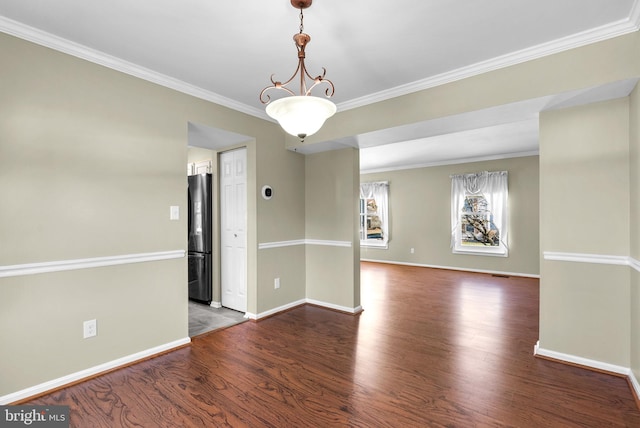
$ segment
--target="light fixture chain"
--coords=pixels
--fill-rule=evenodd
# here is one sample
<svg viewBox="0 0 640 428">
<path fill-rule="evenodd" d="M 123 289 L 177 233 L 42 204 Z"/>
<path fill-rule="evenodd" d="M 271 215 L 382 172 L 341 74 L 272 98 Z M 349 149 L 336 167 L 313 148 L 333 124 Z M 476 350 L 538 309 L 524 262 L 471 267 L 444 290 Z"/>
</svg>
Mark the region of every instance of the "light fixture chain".
<svg viewBox="0 0 640 428">
<path fill-rule="evenodd" d="M 299 30 L 300 28 L 300 34 L 302 34 L 304 30 L 303 20 L 304 18 L 303 13 L 303 9 L 300 9 L 300 25 Z"/>
<path fill-rule="evenodd" d="M 293 36 L 297 51 L 298 65 L 293 74 L 287 81 L 283 82 L 275 80 L 273 73 L 270 78 L 272 85 L 264 88 L 259 95 L 259 99 L 262 104 L 268 104 L 266 111 L 267 115 L 277 120 L 285 131 L 289 134 L 296 136 L 303 142 L 307 136 L 312 135 L 318 131 L 325 121 L 336 112 L 336 105 L 328 100 L 311 95 L 311 91 L 320 84 L 328 85 L 323 94 L 328 98 L 332 97 L 334 93 L 334 85 L 330 80 L 325 79 L 326 69 L 322 67 L 322 73 L 314 78 L 307 70 L 305 64 L 305 47 L 312 38 L 304 32 L 304 17 L 303 10 L 311 5 L 312 0 L 290 0 L 292 6 L 300 9 L 299 17 L 300 21 L 299 32 Z M 271 97 L 266 93 L 274 89 L 285 91 L 291 96 L 277 99 L 272 104 Z M 299 74 L 299 94 L 288 88 L 288 84 L 293 82 Z M 311 86 L 307 88 L 306 78 L 311 79 Z"/>
</svg>

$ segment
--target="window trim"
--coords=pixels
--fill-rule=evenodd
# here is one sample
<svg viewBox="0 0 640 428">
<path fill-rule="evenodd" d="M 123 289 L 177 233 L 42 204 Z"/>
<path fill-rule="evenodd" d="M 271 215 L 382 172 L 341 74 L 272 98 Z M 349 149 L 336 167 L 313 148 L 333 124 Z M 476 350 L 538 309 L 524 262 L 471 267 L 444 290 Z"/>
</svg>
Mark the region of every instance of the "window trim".
<svg viewBox="0 0 640 428">
<path fill-rule="evenodd" d="M 453 254 L 490 256 L 497 257 L 508 257 L 509 253 L 508 242 L 508 175 L 507 171 L 491 172 L 484 171 L 479 173 L 459 175 L 452 175 L 451 202 L 451 248 Z M 462 236 L 461 225 L 463 212 L 462 211 L 463 203 L 459 208 L 460 202 L 455 199 L 462 199 L 475 194 L 482 194 L 486 201 L 494 200 L 502 210 L 499 215 L 503 220 L 501 225 L 496 225 L 500 234 L 500 241 L 498 246 L 463 246 L 461 242 Z M 499 194 L 488 198 L 486 194 L 492 189 Z M 495 211 L 492 215 L 498 215 Z M 489 210 L 493 211 L 494 207 Z"/>
<path fill-rule="evenodd" d="M 367 240 L 360 240 L 360 246 L 363 247 L 373 248 L 384 249 L 388 249 L 388 242 L 386 242 L 378 240 L 369 239 Z M 374 241 L 379 241 L 377 242 L 372 242 Z"/>
<path fill-rule="evenodd" d="M 492 256 L 499 257 L 508 257 L 508 250 L 501 242 L 500 245 L 492 247 L 487 246 L 483 247 L 479 246 L 475 247 L 463 247 L 456 244 L 452 251 L 455 254 L 480 255 Z"/>
<path fill-rule="evenodd" d="M 378 214 L 382 221 L 383 239 L 360 239 L 360 246 L 362 247 L 382 249 L 388 249 L 388 244 L 390 239 L 389 226 L 389 185 L 388 181 L 383 181 L 381 182 L 369 182 L 360 184 L 359 213 L 359 224 L 362 225 L 362 217 L 367 215 L 366 208 L 363 214 L 362 207 L 362 200 L 371 199 L 375 199 L 379 209 L 385 211 Z M 367 186 L 374 187 L 378 187 L 383 186 L 385 190 L 384 200 L 379 201 L 374 196 L 374 189 L 370 188 L 366 188 Z"/>
</svg>

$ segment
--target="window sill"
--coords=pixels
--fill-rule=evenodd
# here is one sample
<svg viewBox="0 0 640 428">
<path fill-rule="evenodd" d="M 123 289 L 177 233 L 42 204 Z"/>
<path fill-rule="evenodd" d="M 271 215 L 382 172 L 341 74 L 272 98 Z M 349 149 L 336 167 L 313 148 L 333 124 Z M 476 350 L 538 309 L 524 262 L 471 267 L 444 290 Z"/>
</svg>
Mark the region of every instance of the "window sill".
<svg viewBox="0 0 640 428">
<path fill-rule="evenodd" d="M 371 248 L 384 249 L 388 249 L 388 242 L 384 242 L 384 241 L 380 242 L 364 241 L 360 241 L 360 246 L 362 247 Z"/>
<path fill-rule="evenodd" d="M 452 250 L 454 254 L 477 255 L 481 256 L 504 257 L 508 257 L 508 251 L 505 247 L 491 248 L 485 248 L 481 247 L 473 248 L 466 248 L 456 247 Z"/>
</svg>

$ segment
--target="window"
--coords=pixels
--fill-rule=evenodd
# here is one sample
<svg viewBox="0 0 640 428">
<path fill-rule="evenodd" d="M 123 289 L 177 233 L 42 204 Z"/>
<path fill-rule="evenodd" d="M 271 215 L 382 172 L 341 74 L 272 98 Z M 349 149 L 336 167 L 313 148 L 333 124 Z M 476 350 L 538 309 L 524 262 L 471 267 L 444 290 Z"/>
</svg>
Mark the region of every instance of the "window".
<svg viewBox="0 0 640 428">
<path fill-rule="evenodd" d="M 486 172 L 452 176 L 451 225 L 451 246 L 454 253 L 508 256 L 507 236 L 508 232 L 507 222 L 508 212 L 507 207 L 508 191 L 506 171 L 496 172 Z"/>
<path fill-rule="evenodd" d="M 362 246 L 367 246 L 387 248 L 389 239 L 388 214 L 388 182 L 377 182 L 375 183 L 362 183 L 360 186 L 360 238 Z"/>
</svg>

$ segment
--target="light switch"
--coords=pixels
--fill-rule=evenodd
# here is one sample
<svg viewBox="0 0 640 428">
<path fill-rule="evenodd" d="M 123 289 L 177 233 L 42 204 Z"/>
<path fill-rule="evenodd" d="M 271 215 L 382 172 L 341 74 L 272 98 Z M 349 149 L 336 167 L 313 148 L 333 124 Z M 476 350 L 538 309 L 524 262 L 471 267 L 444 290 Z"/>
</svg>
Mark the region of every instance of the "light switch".
<svg viewBox="0 0 640 428">
<path fill-rule="evenodd" d="M 179 220 L 179 206 L 170 206 L 170 220 Z"/>
</svg>

